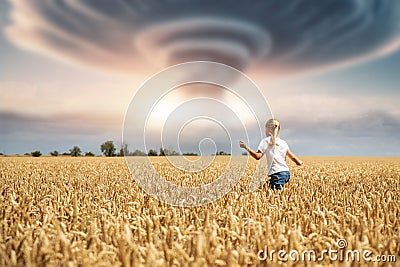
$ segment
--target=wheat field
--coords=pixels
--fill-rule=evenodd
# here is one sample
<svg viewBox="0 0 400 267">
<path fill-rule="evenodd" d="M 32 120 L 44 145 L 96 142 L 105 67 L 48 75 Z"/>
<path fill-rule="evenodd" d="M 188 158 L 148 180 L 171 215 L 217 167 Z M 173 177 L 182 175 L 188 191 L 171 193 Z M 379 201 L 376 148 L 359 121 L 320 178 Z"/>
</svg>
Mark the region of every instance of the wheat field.
<svg viewBox="0 0 400 267">
<path fill-rule="evenodd" d="M 143 192 L 135 183 L 123 158 L 17 157 L 0 157 L 0 217 L 0 266 L 226 266 L 303 265 L 356 266 L 400 266 L 400 158 L 344 157 L 303 157 L 305 164 L 299 167 L 289 164 L 291 171 L 291 181 L 282 192 L 275 192 L 265 186 L 252 193 L 247 192 L 247 186 L 254 171 L 255 161 L 251 160 L 243 177 L 231 192 L 215 202 L 199 207 L 174 207 L 160 202 Z M 369 250 L 374 255 L 392 255 L 396 257 L 394 262 L 334 261 L 326 257 L 317 262 L 311 260 L 282 262 L 276 258 L 263 260 L 259 258 L 259 250 L 303 251 L 311 248 L 320 254 L 324 249 L 336 248 L 339 239 L 346 240 L 346 250 Z M 162 156 L 152 159 L 154 167 L 174 183 L 187 186 L 194 186 L 217 179 L 229 158 L 221 156 L 206 170 L 184 181 Z"/>
</svg>

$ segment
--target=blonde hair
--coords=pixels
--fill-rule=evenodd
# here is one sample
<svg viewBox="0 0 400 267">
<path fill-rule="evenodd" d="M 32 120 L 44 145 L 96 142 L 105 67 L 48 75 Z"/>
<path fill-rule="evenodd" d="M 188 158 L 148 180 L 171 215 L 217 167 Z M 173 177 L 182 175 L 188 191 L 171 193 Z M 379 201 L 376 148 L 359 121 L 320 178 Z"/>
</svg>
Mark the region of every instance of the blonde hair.
<svg viewBox="0 0 400 267">
<path fill-rule="evenodd" d="M 271 143 L 270 141 L 269 145 L 278 145 L 276 142 L 277 138 L 278 138 L 281 127 L 280 128 L 280 123 L 278 120 L 274 119 L 269 119 L 266 123 L 265 127 L 272 133 L 271 138 Z"/>
</svg>

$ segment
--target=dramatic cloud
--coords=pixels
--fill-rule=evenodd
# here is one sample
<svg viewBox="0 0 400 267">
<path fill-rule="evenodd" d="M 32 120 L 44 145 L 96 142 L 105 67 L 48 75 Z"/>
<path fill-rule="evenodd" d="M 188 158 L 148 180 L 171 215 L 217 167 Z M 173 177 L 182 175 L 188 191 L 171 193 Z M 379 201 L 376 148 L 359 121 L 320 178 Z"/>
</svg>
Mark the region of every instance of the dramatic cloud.
<svg viewBox="0 0 400 267">
<path fill-rule="evenodd" d="M 400 49 L 400 0 L 353 0 L 287 1 L 265 0 L 200 1 L 60 0 L 9 0 L 0 2 L 0 42 L 2 58 L 0 62 L 0 153 L 23 153 L 39 149 L 46 153 L 55 149 L 66 151 L 74 145 L 82 145 L 83 150 L 99 153 L 99 143 L 111 139 L 119 145 L 124 114 L 133 94 L 143 81 L 143 75 L 147 77 L 172 64 L 195 60 L 210 60 L 225 63 L 244 71 L 254 79 L 269 102 L 274 114 L 282 123 L 282 138 L 287 139 L 295 153 L 313 155 L 399 155 L 400 143 L 397 138 L 400 127 L 400 117 L 398 85 L 399 79 L 397 74 L 399 53 L 368 65 L 327 74 L 297 77 L 288 74 L 318 71 L 380 57 Z M 200 138 L 212 137 L 219 149 L 228 151 L 225 133 L 215 125 L 208 127 L 194 123 L 187 126 L 182 132 L 180 145 L 183 151 L 197 151 Z M 212 97 L 227 103 L 226 95 L 220 94 L 211 86 L 179 96 L 173 95 L 155 109 L 157 115 L 166 115 L 174 103 L 182 98 Z M 59 60 L 88 67 L 88 69 L 72 68 L 16 49 L 11 44 Z M 218 108 L 213 108 L 217 115 L 232 119 Z M 159 139 L 149 147 L 159 148 Z M 109 75 L 90 70 L 104 69 Z M 125 77 L 111 75 L 114 73 L 129 74 Z M 235 147 L 233 153 L 241 153 L 240 147 Z M 130 149 L 136 148 L 136 143 L 130 142 Z M 212 147 L 208 142 L 201 145 Z M 249 144 L 256 149 L 257 143 Z"/>
<path fill-rule="evenodd" d="M 373 110 L 355 115 L 351 115 L 347 118 L 342 118 L 336 121 L 326 120 L 321 119 L 317 120 L 298 120 L 291 118 L 287 118 L 285 122 L 288 128 L 282 132 L 294 149 L 308 155 L 314 155 L 318 150 L 318 155 L 373 155 L 398 156 L 398 149 L 400 142 L 397 136 L 400 129 L 400 120 L 398 116 L 384 110 Z"/>
<path fill-rule="evenodd" d="M 99 135 L 99 133 L 109 133 L 119 129 L 121 123 L 116 118 L 109 116 L 108 117 L 102 116 L 76 114 L 64 115 L 43 116 L 31 115 L 27 115 L 19 113 L 0 111 L 0 120 L 2 125 L 1 130 L 2 137 L 8 137 L 13 138 L 19 135 L 39 134 L 50 135 L 52 134 L 57 135 L 61 134 L 64 136 L 89 135 L 87 136 Z"/>
<path fill-rule="evenodd" d="M 86 150 L 90 150 L 96 153 L 100 153 L 99 148 L 100 144 L 106 140 L 111 139 L 117 140 L 120 135 L 120 128 L 121 122 L 113 117 L 77 114 L 44 116 L 32 115 L 28 115 L 14 112 L 0 111 L 0 152 L 5 153 L 19 153 L 30 152 L 37 149 L 41 149 L 46 153 L 55 149 L 59 149 L 64 152 L 74 145 L 79 145 Z M 116 146 L 120 145 L 117 141 Z"/>
<path fill-rule="evenodd" d="M 364 92 L 362 96 L 358 94 L 344 94 L 329 92 L 324 92 L 319 88 L 309 88 L 307 93 L 306 89 L 289 88 L 284 98 L 278 96 L 280 87 L 273 93 L 271 106 L 282 125 L 281 135 L 294 150 L 306 155 L 384 155 L 389 156 L 398 155 L 400 143 L 398 136 L 400 129 L 400 108 L 398 104 L 399 95 L 396 91 L 383 93 L 378 90 L 374 92 Z M 282 87 L 289 86 L 286 82 Z"/>
<path fill-rule="evenodd" d="M 397 114 L 377 109 L 379 110 L 365 111 L 345 117 L 341 116 L 334 120 L 327 120 L 322 118 L 314 120 L 308 120 L 299 116 L 281 116 L 282 127 L 281 136 L 286 140 L 294 151 L 303 155 L 375 155 L 398 156 L 400 142 L 397 137 L 400 130 L 400 120 Z M 79 145 L 86 151 L 92 151 L 100 154 L 99 145 L 106 140 L 112 139 L 116 141 L 116 145 L 119 146 L 120 124 L 111 118 L 75 116 L 53 116 L 47 117 L 31 116 L 7 112 L 0 112 L 0 121 L 2 126 L 0 130 L 0 153 L 19 153 L 28 152 L 39 149 L 46 153 L 55 149 L 65 152 L 74 145 Z M 225 133 L 219 129 L 202 127 L 201 129 L 196 129 L 196 137 L 211 137 L 216 143 L 218 150 L 230 151 L 230 146 L 226 144 Z M 193 138 L 192 132 L 183 132 L 180 141 L 182 151 L 198 152 L 199 139 Z M 205 142 L 200 144 L 207 154 L 213 149 L 211 143 Z M 150 148 L 158 149 L 160 145 L 159 141 L 148 144 Z M 134 150 L 138 145 L 134 143 L 129 143 L 129 149 Z M 234 154 L 240 154 L 241 150 L 237 147 L 233 147 Z M 258 144 L 251 144 L 254 149 Z M 192 130 L 189 126 L 188 131 Z"/>
<path fill-rule="evenodd" d="M 175 63 L 196 60 L 209 60 L 221 62 L 252 73 L 258 72 L 265 76 L 318 69 L 351 63 L 384 55 L 398 49 L 400 45 L 400 2 L 389 0 L 371 0 L 359 1 L 355 0 L 293 1 L 171 1 L 87 0 L 53 1 L 34 0 L 26 1 L 10 0 L 12 5 L 11 12 L 11 24 L 5 29 L 8 37 L 15 44 L 47 55 L 97 68 L 125 73 L 152 72 Z"/>
</svg>

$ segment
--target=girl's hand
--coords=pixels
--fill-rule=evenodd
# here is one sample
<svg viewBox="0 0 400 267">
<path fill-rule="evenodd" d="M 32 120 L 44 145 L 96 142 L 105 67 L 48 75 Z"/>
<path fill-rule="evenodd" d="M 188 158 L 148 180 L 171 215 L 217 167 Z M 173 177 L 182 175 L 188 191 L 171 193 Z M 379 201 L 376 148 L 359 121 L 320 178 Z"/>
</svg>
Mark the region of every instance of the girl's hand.
<svg viewBox="0 0 400 267">
<path fill-rule="evenodd" d="M 240 147 L 243 148 L 247 150 L 247 144 L 245 142 L 241 141 L 240 142 Z"/>
<path fill-rule="evenodd" d="M 287 156 L 295 163 L 297 163 L 295 164 L 299 166 L 303 165 L 303 161 L 298 158 L 289 148 L 287 151 Z"/>
</svg>

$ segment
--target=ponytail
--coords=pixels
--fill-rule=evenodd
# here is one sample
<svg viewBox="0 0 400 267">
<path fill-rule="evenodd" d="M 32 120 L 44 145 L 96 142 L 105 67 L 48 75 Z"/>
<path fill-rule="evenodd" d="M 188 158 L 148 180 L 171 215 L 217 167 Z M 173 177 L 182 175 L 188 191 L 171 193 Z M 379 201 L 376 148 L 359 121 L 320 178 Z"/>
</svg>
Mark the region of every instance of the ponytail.
<svg viewBox="0 0 400 267">
<path fill-rule="evenodd" d="M 276 142 L 279 135 L 280 129 L 280 124 L 278 120 L 274 119 L 269 119 L 266 124 L 266 128 L 271 132 L 271 142 L 269 142 L 269 145 L 278 145 Z"/>
</svg>

